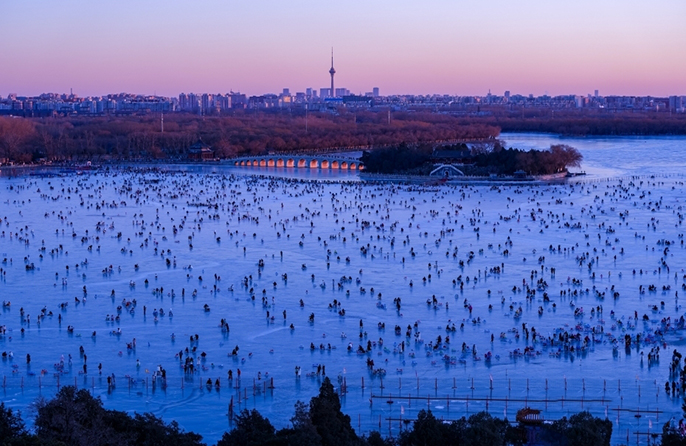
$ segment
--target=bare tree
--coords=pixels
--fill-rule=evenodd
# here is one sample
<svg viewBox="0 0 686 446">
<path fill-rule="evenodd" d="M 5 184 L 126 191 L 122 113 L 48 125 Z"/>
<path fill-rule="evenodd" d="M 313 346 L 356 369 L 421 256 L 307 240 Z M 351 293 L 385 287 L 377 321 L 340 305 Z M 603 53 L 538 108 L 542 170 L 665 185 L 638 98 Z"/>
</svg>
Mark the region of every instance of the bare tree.
<svg viewBox="0 0 686 446">
<path fill-rule="evenodd" d="M 579 167 L 583 157 L 577 149 L 568 145 L 559 144 L 561 145 L 551 145 L 550 149 L 553 159 L 558 171 L 562 171 L 568 167 Z"/>
<path fill-rule="evenodd" d="M 29 121 L 22 118 L 2 118 L 0 121 L 0 147 L 2 150 L 3 156 L 10 160 L 15 161 L 27 162 L 31 160 L 31 154 L 27 144 L 30 139 L 35 133 L 35 126 Z"/>
</svg>

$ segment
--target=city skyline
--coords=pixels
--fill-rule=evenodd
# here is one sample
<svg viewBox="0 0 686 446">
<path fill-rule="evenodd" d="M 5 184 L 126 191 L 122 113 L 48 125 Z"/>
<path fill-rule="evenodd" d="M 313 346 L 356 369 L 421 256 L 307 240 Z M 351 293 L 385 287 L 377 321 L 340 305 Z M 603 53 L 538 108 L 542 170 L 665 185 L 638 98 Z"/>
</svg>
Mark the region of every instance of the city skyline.
<svg viewBox="0 0 686 446">
<path fill-rule="evenodd" d="M 480 4 L 434 0 L 420 8 L 409 1 L 369 3 L 355 0 L 335 7 L 305 1 L 245 3 L 236 2 L 128 1 L 102 5 L 73 0 L 60 3 L 37 1 L 30 6 L 9 1 L 0 6 L 3 21 L 0 37 L 6 44 L 0 47 L 0 93 L 33 96 L 49 91 L 64 92 L 72 88 L 81 96 L 100 96 L 116 92 L 176 96 L 181 92 L 240 91 L 248 95 L 325 88 L 331 83 L 329 57 L 332 45 L 336 51 L 336 85 L 344 86 L 354 94 L 363 94 L 378 86 L 385 95 L 416 94 L 485 95 L 488 90 L 500 95 L 507 90 L 525 95 L 584 95 L 600 90 L 606 95 L 667 97 L 686 93 L 686 33 L 682 33 L 686 3 L 676 0 L 661 0 L 647 4 L 631 1 L 608 0 L 599 5 L 589 0 L 559 6 L 532 0 L 515 5 L 501 0 L 493 0 Z"/>
</svg>

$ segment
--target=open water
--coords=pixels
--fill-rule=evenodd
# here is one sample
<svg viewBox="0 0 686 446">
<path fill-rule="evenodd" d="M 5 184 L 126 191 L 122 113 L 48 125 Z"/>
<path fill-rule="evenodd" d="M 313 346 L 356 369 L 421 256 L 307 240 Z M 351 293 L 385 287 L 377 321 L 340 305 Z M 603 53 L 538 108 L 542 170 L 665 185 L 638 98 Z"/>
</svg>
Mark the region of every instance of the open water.
<svg viewBox="0 0 686 446">
<path fill-rule="evenodd" d="M 683 245 L 685 138 L 560 138 L 550 135 L 505 134 L 509 146 L 529 148 L 564 142 L 581 150 L 587 176 L 557 185 L 412 185 L 363 183 L 355 174 L 283 170 L 238 169 L 226 166 L 175 166 L 145 170 L 120 167 L 79 174 L 54 170 L 3 170 L 0 180 L 0 300 L 7 302 L 0 313 L 1 400 L 32 418 L 30 405 L 38 396 L 51 397 L 62 384 L 89 388 L 110 409 L 151 412 L 216 442 L 230 425 L 229 409 L 257 408 L 279 428 L 288 424 L 296 400 L 309 401 L 327 375 L 342 393 L 343 408 L 361 434 L 372 429 L 394 435 L 423 407 L 448 420 L 482 410 L 514 420 L 517 410 L 527 405 L 541 410 L 551 420 L 587 409 L 614 422 L 613 443 L 641 441 L 681 411 L 682 395 L 665 392 L 673 349 L 686 351 L 683 325 L 686 257 Z M 194 372 L 182 367 L 192 357 Z M 167 383 L 157 375 L 164 368 Z"/>
</svg>

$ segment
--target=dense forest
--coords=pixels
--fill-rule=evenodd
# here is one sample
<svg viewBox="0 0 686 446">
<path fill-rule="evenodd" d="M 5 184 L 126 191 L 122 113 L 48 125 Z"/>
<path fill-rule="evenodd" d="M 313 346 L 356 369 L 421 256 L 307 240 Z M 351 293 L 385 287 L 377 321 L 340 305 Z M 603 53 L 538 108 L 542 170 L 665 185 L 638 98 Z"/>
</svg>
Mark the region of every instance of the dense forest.
<svg viewBox="0 0 686 446">
<path fill-rule="evenodd" d="M 532 150 L 526 151 L 512 148 L 506 149 L 497 144 L 476 146 L 472 149 L 467 164 L 459 167 L 468 175 L 512 175 L 518 171 L 522 171 L 529 175 L 545 175 L 564 172 L 570 167 L 579 167 L 582 157 L 578 150 L 567 145 L 553 145 L 547 150 Z M 361 160 L 364 164 L 366 172 L 389 174 L 427 174 L 434 166 L 431 146 L 401 144 L 397 146 L 368 151 L 364 151 Z M 465 144 L 444 147 L 449 151 L 467 150 Z"/>
<path fill-rule="evenodd" d="M 502 132 L 544 132 L 568 135 L 641 135 L 686 134 L 686 114 L 635 112 L 596 112 L 552 111 L 548 109 L 505 110 L 501 108 L 485 109 L 478 113 L 450 110 L 441 113 L 419 110 L 399 111 L 390 113 L 374 111 L 341 109 L 335 112 L 309 112 L 285 109 L 269 111 L 239 110 L 229 115 L 207 116 L 179 113 L 165 115 L 163 132 L 161 115 L 152 114 L 137 116 L 78 116 L 43 118 L 0 117 L 0 163 L 64 162 L 123 160 L 184 160 L 188 158 L 188 150 L 199 138 L 212 147 L 216 158 L 284 152 L 295 153 L 347 149 L 375 149 L 406 144 L 415 147 L 458 141 L 493 140 Z"/>
<path fill-rule="evenodd" d="M 569 167 L 579 167 L 583 156 L 574 148 L 567 145 L 553 145 L 547 150 L 532 150 L 526 151 L 512 148 L 495 150 L 475 154 L 475 166 L 485 169 L 489 173 L 501 175 L 511 175 L 518 171 L 522 171 L 529 175 L 547 175 L 557 173 L 566 172 Z"/>
<path fill-rule="evenodd" d="M 496 138 L 500 132 L 545 132 L 569 135 L 631 135 L 686 134 L 686 115 L 659 113 L 580 113 L 539 109 L 527 109 L 512 111 L 495 108 L 476 114 L 450 111 L 438 113 L 418 110 L 388 113 L 363 110 L 339 110 L 335 112 L 306 112 L 301 110 L 237 111 L 227 116 L 201 116 L 182 113 L 165 115 L 163 132 L 160 115 L 83 117 L 78 116 L 45 118 L 0 117 L 0 162 L 27 163 L 41 161 L 90 161 L 158 159 L 163 160 L 187 160 L 189 147 L 200 139 L 212 147 L 216 158 L 264 154 L 270 152 L 305 152 L 353 148 L 360 149 L 390 147 L 404 143 L 414 146 L 437 142 L 470 141 Z"/>
<path fill-rule="evenodd" d="M 339 148 L 380 147 L 394 144 L 494 138 L 500 131 L 494 126 L 471 123 L 463 124 L 459 118 L 433 113 L 394 113 L 389 123 L 388 114 L 364 111 L 352 112 L 343 110 L 338 113 L 311 112 L 307 114 L 283 111 L 267 112 L 238 112 L 229 116 L 200 116 L 188 114 L 172 114 L 164 116 L 164 133 L 159 115 L 94 117 L 23 118 L 9 117 L 0 118 L 0 159 L 13 162 L 59 161 L 164 159 L 171 160 L 187 158 L 188 148 L 200 139 L 213 148 L 215 157 L 222 158 L 245 155 L 260 155 L 269 152 L 304 152 Z"/>
<path fill-rule="evenodd" d="M 431 156 L 433 151 L 431 145 L 410 145 L 403 143 L 400 145 L 372 150 L 364 151 L 361 160 L 365 167 L 365 171 L 371 173 L 394 174 L 425 174 L 432 168 Z"/>
<path fill-rule="evenodd" d="M 586 411 L 547 424 L 530 427 L 514 425 L 482 411 L 453 421 L 438 420 L 430 411 L 421 410 L 415 420 L 407 425 L 397 437 L 384 437 L 377 431 L 359 437 L 352 427 L 350 417 L 342 413 L 340 399 L 329 379 L 325 377 L 318 395 L 312 398 L 309 404 L 298 402 L 288 427 L 278 430 L 256 410 L 245 409 L 234 417 L 233 428 L 218 441 L 217 446 L 402 446 L 439 445 L 489 446 L 524 445 L 532 436 L 541 444 L 552 446 L 609 446 L 612 432 L 612 422 L 595 417 Z M 165 445 L 196 446 L 204 445 L 201 435 L 181 430 L 175 421 L 167 424 L 150 413 L 130 415 L 124 412 L 104 408 L 100 399 L 93 397 L 86 389 L 78 390 L 72 386 L 64 386 L 52 400 L 39 399 L 35 404 L 36 415 L 33 433 L 27 429 L 20 414 L 0 403 L 0 446 L 36 446 L 40 445 L 99 446 L 112 445 L 161 446 Z M 667 422 L 664 433 L 671 433 Z M 682 438 L 676 434 L 672 439 L 677 440 Z"/>
<path fill-rule="evenodd" d="M 585 110 L 581 111 L 573 110 L 552 110 L 548 108 L 536 108 L 513 110 L 508 110 L 501 107 L 482 107 L 482 116 L 465 116 L 462 122 L 498 127 L 503 132 L 551 133 L 572 136 L 615 136 L 686 135 L 686 114 L 656 113 L 652 111 L 637 111 Z"/>
</svg>

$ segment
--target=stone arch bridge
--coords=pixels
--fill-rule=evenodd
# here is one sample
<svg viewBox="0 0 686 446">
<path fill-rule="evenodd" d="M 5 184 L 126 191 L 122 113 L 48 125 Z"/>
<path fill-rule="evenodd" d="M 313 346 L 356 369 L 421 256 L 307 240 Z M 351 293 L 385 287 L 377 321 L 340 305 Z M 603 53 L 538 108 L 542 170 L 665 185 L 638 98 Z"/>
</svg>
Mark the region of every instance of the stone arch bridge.
<svg viewBox="0 0 686 446">
<path fill-rule="evenodd" d="M 335 170 L 364 170 L 364 165 L 360 163 L 359 159 L 336 156 L 320 155 L 267 155 L 263 156 L 256 156 L 235 158 L 230 161 L 234 166 L 241 167 L 264 167 L 287 168 L 326 169 Z"/>
</svg>

